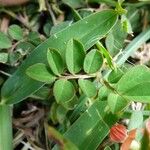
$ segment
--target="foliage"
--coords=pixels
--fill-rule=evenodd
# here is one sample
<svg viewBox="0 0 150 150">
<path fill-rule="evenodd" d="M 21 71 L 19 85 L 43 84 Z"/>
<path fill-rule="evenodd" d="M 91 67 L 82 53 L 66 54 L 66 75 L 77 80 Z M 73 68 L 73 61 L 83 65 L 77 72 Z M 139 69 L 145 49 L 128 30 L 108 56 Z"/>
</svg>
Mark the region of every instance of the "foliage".
<svg viewBox="0 0 150 150">
<path fill-rule="evenodd" d="M 149 136 L 147 124 L 145 129 L 145 120 L 149 117 L 150 91 L 150 75 L 149 62 L 146 64 L 138 64 L 138 62 L 129 62 L 134 61 L 133 54 L 139 51 L 142 44 L 148 45 L 147 41 L 150 39 L 150 30 L 149 26 L 150 18 L 148 7 L 150 3 L 147 1 L 138 1 L 134 4 L 130 1 L 92 0 L 85 1 L 81 0 L 44 1 L 39 0 L 26 3 L 20 8 L 19 6 L 9 7 L 3 2 L 0 10 L 2 13 L 0 30 L 0 65 L 2 66 L 0 70 L 0 83 L 1 89 L 0 98 L 0 149 L 7 150 L 12 148 L 12 121 L 14 125 L 14 145 L 15 149 L 21 142 L 15 142 L 21 129 L 25 138 L 22 142 L 28 141 L 30 147 L 34 149 L 51 149 L 55 150 L 59 149 L 66 150 L 90 150 L 103 149 L 107 150 L 119 148 L 119 143 L 123 143 L 121 147 L 125 150 L 124 147 L 132 147 L 134 139 L 138 143 L 142 144 L 141 147 L 144 147 L 142 143 L 146 142 Z M 4 28 L 1 24 L 7 20 L 11 23 Z M 123 136 L 123 140 L 119 141 L 111 139 L 118 139 Z M 15 121 L 18 113 L 20 121 Z M 11 109 L 14 115 L 11 120 Z M 117 123 L 123 124 L 125 120 L 126 127 Z M 110 9 L 103 10 L 103 6 Z M 24 111 L 26 105 L 29 110 Z M 36 134 L 34 135 L 33 129 L 36 129 Z M 110 131 L 111 138 L 107 137 Z M 6 140 L 6 134 L 10 137 Z M 141 108 L 137 108 L 139 103 Z M 121 129 L 125 131 L 123 135 Z M 145 132 L 140 132 L 141 128 Z M 9 16 L 12 20 L 8 20 Z"/>
</svg>

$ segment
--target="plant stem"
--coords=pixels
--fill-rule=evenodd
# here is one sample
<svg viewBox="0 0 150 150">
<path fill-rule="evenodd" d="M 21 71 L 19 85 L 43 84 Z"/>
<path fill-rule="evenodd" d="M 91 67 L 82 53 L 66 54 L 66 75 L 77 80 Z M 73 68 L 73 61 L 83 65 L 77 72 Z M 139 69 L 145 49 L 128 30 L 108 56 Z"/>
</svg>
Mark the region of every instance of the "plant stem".
<svg viewBox="0 0 150 150">
<path fill-rule="evenodd" d="M 68 79 L 66 80 L 71 79 L 83 79 L 92 78 L 96 77 L 96 74 L 92 74 L 94 75 L 74 75 L 62 76 L 58 78 L 63 79 Z"/>
<path fill-rule="evenodd" d="M 7 105 L 0 105 L 0 150 L 12 150 L 13 148 L 13 147 L 12 140 L 13 142 L 12 133 L 12 121 L 11 110 L 11 106 Z"/>
<path fill-rule="evenodd" d="M 52 10 L 52 8 L 48 1 L 46 1 L 46 4 L 50 15 L 54 26 L 57 25 L 57 21 L 54 14 Z"/>
<path fill-rule="evenodd" d="M 113 64 L 113 60 L 110 54 L 103 46 L 99 40 L 95 45 L 96 45 L 97 49 L 104 55 L 110 68 L 113 69 L 115 69 L 115 65 Z"/>
<path fill-rule="evenodd" d="M 3 12 L 15 19 L 17 20 L 25 26 L 28 30 L 32 31 L 32 29 L 28 23 L 29 22 L 27 22 L 23 19 L 24 18 L 20 16 L 15 14 L 15 13 L 9 10 L 3 8 L 2 10 L 1 8 L 1 12 Z"/>
</svg>

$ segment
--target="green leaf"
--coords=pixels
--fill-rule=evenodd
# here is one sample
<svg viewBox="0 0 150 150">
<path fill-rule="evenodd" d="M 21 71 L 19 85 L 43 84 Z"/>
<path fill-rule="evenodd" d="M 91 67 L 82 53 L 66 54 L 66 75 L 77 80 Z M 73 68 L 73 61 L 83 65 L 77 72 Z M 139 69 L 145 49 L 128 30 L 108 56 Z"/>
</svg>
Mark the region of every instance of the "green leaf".
<svg viewBox="0 0 150 150">
<path fill-rule="evenodd" d="M 64 65 L 63 60 L 60 54 L 57 50 L 50 48 L 48 48 L 47 53 L 47 59 L 50 67 L 54 74 L 60 76 L 60 74 L 62 74 L 64 69 Z"/>
<path fill-rule="evenodd" d="M 147 103 L 150 103 L 150 90 L 149 92 L 150 84 L 150 70 L 146 66 L 138 65 L 140 66 L 136 66 L 128 70 L 128 72 L 124 75 L 122 77 L 118 82 L 116 86 L 116 89 L 117 93 L 115 94 L 113 93 L 109 94 L 108 99 L 108 105 L 109 105 L 112 112 L 115 113 L 120 111 L 124 109 L 131 101 L 135 101 Z"/>
<path fill-rule="evenodd" d="M 16 25 L 11 25 L 10 27 L 9 25 L 8 31 L 9 35 L 14 39 L 16 40 L 20 40 L 23 39 L 23 31 L 20 26 Z"/>
<path fill-rule="evenodd" d="M 129 99 L 131 101 L 135 101 L 145 103 L 150 103 L 150 92 L 149 90 L 150 86 L 150 82 L 146 82 L 139 84 L 135 86 L 131 89 L 123 94 L 124 96 L 125 97 Z"/>
<path fill-rule="evenodd" d="M 84 70 L 85 72 L 90 74 L 95 73 L 99 70 L 100 70 L 100 69 L 102 66 L 103 62 L 103 58 L 101 54 L 98 50 L 94 49 L 90 51 L 86 56 L 84 60 Z"/>
<path fill-rule="evenodd" d="M 114 6 L 114 8 L 117 4 L 117 1 L 113 0 L 88 0 L 89 3 L 96 3 L 101 4 L 102 2 L 110 6 Z"/>
<path fill-rule="evenodd" d="M 19 52 L 21 51 L 22 54 L 25 54 L 32 51 L 31 50 L 33 50 L 36 47 L 32 44 L 28 42 L 19 42 L 19 43 L 16 48 L 17 48 L 17 50 L 20 50 Z M 21 49 L 21 50 L 20 49 Z"/>
<path fill-rule="evenodd" d="M 76 106 L 78 102 L 78 98 L 75 94 L 73 98 L 72 98 L 68 101 L 62 104 L 63 106 L 64 107 L 68 110 L 73 110 Z"/>
<path fill-rule="evenodd" d="M 142 102 L 146 102 L 150 103 L 150 91 L 148 90 L 150 87 L 150 71 L 147 67 L 142 65 L 138 65 L 128 70 L 128 72 L 121 78 L 117 84 L 117 91 L 123 95 L 125 97 L 130 100 L 138 101 Z"/>
<path fill-rule="evenodd" d="M 46 86 L 44 86 L 42 87 L 35 92 L 34 94 L 30 95 L 31 99 L 32 97 L 38 99 L 36 100 L 40 100 L 40 102 L 44 102 L 42 103 L 46 104 L 50 102 L 48 101 L 50 97 L 51 93 L 50 95 L 50 88 Z M 41 101 L 42 100 L 44 101 Z"/>
<path fill-rule="evenodd" d="M 119 94 L 110 93 L 108 96 L 108 97 L 107 101 L 109 106 L 112 113 L 116 113 L 120 112 L 126 108 L 124 107 L 127 107 L 129 103 L 130 102 L 126 99 L 118 95 Z"/>
<path fill-rule="evenodd" d="M 68 5 L 73 7 L 74 8 L 78 8 L 86 4 L 85 3 L 83 0 L 62 0 L 64 3 Z"/>
<path fill-rule="evenodd" d="M 96 87 L 95 87 L 94 83 L 90 82 L 92 81 L 81 79 L 80 80 L 79 78 L 78 83 L 81 89 L 86 96 L 90 98 L 93 97 L 95 97 L 97 93 Z"/>
<path fill-rule="evenodd" d="M 141 30 L 140 29 L 140 27 L 142 22 L 140 22 L 141 18 L 140 13 L 140 9 L 139 9 L 135 7 L 133 8 L 132 6 L 128 6 L 130 7 L 127 7 L 127 12 L 126 16 L 129 20 L 131 25 L 132 25 L 132 28 L 133 32 Z"/>
<path fill-rule="evenodd" d="M 107 103 L 103 101 L 98 101 L 97 99 L 94 104 L 79 117 L 72 125 L 67 131 L 64 135 L 64 137 L 68 138 L 73 143 L 81 150 L 93 150 L 97 149 L 99 145 L 108 134 L 109 132 L 109 127 L 113 125 L 116 120 L 115 115 L 109 114 L 107 113 L 108 109 L 107 107 Z M 111 121 L 110 117 L 111 118 L 115 118 L 115 120 Z M 54 147 L 53 150 L 57 150 L 57 147 Z"/>
<path fill-rule="evenodd" d="M 38 32 L 34 31 L 31 32 L 30 31 L 27 37 L 28 41 L 32 43 L 32 44 L 36 46 L 40 44 L 41 43 L 40 34 Z"/>
<path fill-rule="evenodd" d="M 92 102 L 91 103 L 92 100 L 86 96 L 84 95 L 82 95 L 80 96 L 78 102 L 79 100 L 79 103 L 75 108 L 69 117 L 69 119 L 71 123 L 75 122 L 75 120 L 77 120 L 81 115 L 81 113 L 82 115 L 84 111 L 85 112 L 88 107 L 91 106 Z"/>
<path fill-rule="evenodd" d="M 11 47 L 12 45 L 12 44 L 10 40 L 4 33 L 0 32 L 0 49 L 6 49 Z"/>
<path fill-rule="evenodd" d="M 57 109 L 59 105 L 55 102 L 53 102 L 50 109 L 50 113 L 49 116 L 51 120 L 53 123 L 53 124 L 57 124 L 58 123 L 57 114 Z"/>
<path fill-rule="evenodd" d="M 16 51 L 10 52 L 9 55 L 9 59 L 8 59 L 10 64 L 13 66 L 15 66 L 16 63 L 17 65 L 17 63 L 21 57 L 22 57 L 20 53 L 17 52 L 17 49 Z"/>
<path fill-rule="evenodd" d="M 0 63 L 6 63 L 8 60 L 8 53 L 0 53 Z"/>
<path fill-rule="evenodd" d="M 75 90 L 73 85 L 70 81 L 63 79 L 59 79 L 61 80 L 58 80 L 55 82 L 53 90 L 55 98 L 57 102 L 57 103 L 61 104 L 65 103 L 69 101 L 73 98 L 75 94 Z"/>
<path fill-rule="evenodd" d="M 68 110 L 61 105 L 60 104 L 57 108 L 56 112 L 56 116 L 59 123 L 62 124 L 63 124 L 67 117 L 66 116 L 66 115 L 68 111 Z"/>
<path fill-rule="evenodd" d="M 91 15 L 75 23 L 54 35 L 41 44 L 36 48 L 33 51 L 22 64 L 16 72 L 6 81 L 1 90 L 1 96 L 8 104 L 16 103 L 24 99 L 30 95 L 42 86 L 45 84 L 40 82 L 31 79 L 31 78 L 27 76 L 25 72 L 28 67 L 37 63 L 43 63 L 47 64 L 47 49 L 50 47 L 56 49 L 58 49 L 60 53 L 62 56 L 63 60 L 65 60 L 65 56 L 66 42 L 73 38 L 78 39 L 82 43 L 86 50 L 93 46 L 96 42 L 107 34 L 117 21 L 117 15 L 115 11 L 113 10 L 106 10 Z M 95 26 L 92 25 L 95 24 Z"/>
<path fill-rule="evenodd" d="M 123 44 L 125 39 L 127 35 L 125 31 L 124 31 L 120 22 L 119 20 L 117 23 L 111 31 L 107 36 L 105 41 L 106 45 L 106 46 L 108 50 L 112 56 L 116 55 L 123 47 Z"/>
<path fill-rule="evenodd" d="M 61 31 L 65 29 L 66 28 L 71 25 L 72 22 L 70 21 L 63 21 L 65 22 L 61 22 L 61 23 L 56 25 L 52 27 L 50 33 L 51 35 L 56 34 L 56 33 Z"/>
<path fill-rule="evenodd" d="M 47 69 L 46 65 L 41 63 L 38 63 L 33 65 L 28 68 L 27 67 L 26 73 L 28 76 L 35 80 L 39 80 L 38 81 L 50 83 L 54 81 L 55 80 L 55 76 L 52 75 Z"/>
<path fill-rule="evenodd" d="M 124 71 L 122 69 L 118 68 L 115 70 L 111 70 L 113 71 L 109 74 L 108 79 L 109 83 L 116 83 L 120 80 L 124 73 Z"/>
<path fill-rule="evenodd" d="M 83 66 L 84 56 L 85 58 L 85 53 L 83 45 L 78 41 L 73 39 L 72 39 L 68 41 L 66 51 L 66 61 L 67 67 L 70 73 L 74 74 L 79 72 Z"/>
<path fill-rule="evenodd" d="M 138 65 L 138 66 L 133 67 L 129 69 L 125 75 L 120 79 L 117 85 L 117 91 L 124 93 L 130 89 L 131 89 L 138 84 L 145 82 L 149 82 L 150 80 L 150 73 L 149 68 L 145 67 L 147 66 L 142 65 Z M 132 80 L 129 80 L 130 79 Z"/>
<path fill-rule="evenodd" d="M 108 95 L 111 93 L 111 90 L 105 86 L 103 86 L 99 89 L 98 96 L 99 100 L 107 100 Z"/>
</svg>

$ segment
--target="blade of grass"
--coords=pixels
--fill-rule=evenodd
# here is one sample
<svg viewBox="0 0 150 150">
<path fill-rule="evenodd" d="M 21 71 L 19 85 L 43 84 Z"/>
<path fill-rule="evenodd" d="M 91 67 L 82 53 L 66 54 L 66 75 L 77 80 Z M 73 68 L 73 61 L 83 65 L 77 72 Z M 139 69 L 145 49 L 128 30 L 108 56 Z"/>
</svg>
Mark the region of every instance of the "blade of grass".
<svg viewBox="0 0 150 150">
<path fill-rule="evenodd" d="M 11 111 L 11 107 L 7 105 L 0 105 L 0 150 L 10 150 L 14 149 L 12 147 L 12 124 Z"/>
<path fill-rule="evenodd" d="M 74 122 L 69 129 L 65 132 L 64 137 L 68 138 L 71 142 L 75 144 L 79 149 L 89 150 L 93 150 L 97 149 L 99 145 L 108 134 L 109 133 L 109 129 L 117 120 L 117 116 L 110 113 L 109 114 L 109 110 L 107 106 L 107 102 L 106 101 L 102 101 L 96 100 L 94 104 L 93 103 L 89 109 L 88 109 Z M 54 150 L 58 150 L 58 147 L 56 146 L 52 149 Z"/>
</svg>

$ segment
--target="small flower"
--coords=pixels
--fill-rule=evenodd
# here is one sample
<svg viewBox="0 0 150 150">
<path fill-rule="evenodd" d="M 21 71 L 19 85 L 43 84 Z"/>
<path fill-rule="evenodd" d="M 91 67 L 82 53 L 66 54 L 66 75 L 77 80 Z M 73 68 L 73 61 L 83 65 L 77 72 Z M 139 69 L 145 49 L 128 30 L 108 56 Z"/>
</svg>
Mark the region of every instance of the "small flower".
<svg viewBox="0 0 150 150">
<path fill-rule="evenodd" d="M 110 130 L 110 138 L 112 142 L 121 143 L 126 139 L 127 135 L 127 130 L 125 126 L 121 124 L 117 124 L 113 126 Z"/>
</svg>

